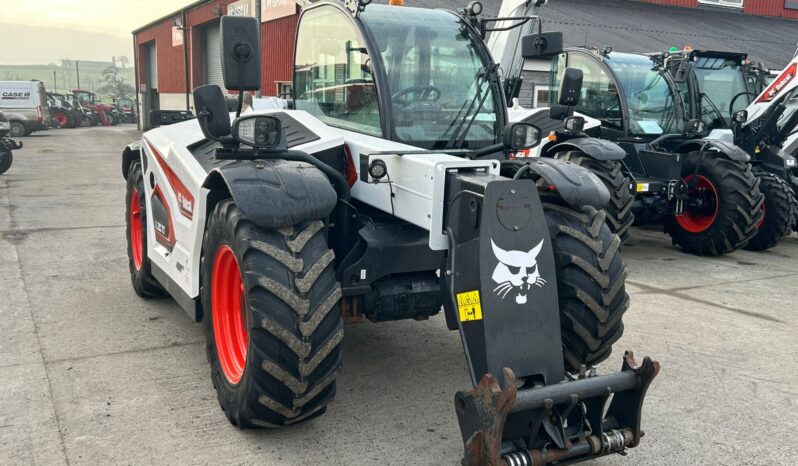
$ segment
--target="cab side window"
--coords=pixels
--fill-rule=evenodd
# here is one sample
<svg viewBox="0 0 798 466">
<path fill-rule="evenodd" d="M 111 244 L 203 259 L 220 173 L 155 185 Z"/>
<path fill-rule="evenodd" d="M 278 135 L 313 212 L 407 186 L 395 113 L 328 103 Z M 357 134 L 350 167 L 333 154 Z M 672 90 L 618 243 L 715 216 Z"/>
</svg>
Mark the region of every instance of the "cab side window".
<svg viewBox="0 0 798 466">
<path fill-rule="evenodd" d="M 320 7 L 307 11 L 302 17 L 298 34 L 294 74 L 294 92 L 296 108 L 310 113 L 329 125 L 375 136 L 382 136 L 377 92 L 364 42 L 350 19 L 334 7 Z"/>
<path fill-rule="evenodd" d="M 579 104 L 575 107 L 576 111 L 592 117 L 601 120 L 604 126 L 623 130 L 623 120 L 620 99 L 617 87 L 605 70 L 594 60 L 576 53 L 570 53 L 568 57 L 568 67 L 580 69 L 583 71 L 583 84 Z"/>
</svg>

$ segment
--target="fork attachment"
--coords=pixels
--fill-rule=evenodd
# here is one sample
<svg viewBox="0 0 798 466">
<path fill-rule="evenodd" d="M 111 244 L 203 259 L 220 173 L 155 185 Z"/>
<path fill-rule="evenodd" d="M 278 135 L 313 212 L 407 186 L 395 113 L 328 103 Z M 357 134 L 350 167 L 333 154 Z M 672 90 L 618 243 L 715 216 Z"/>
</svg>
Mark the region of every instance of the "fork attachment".
<svg viewBox="0 0 798 466">
<path fill-rule="evenodd" d="M 644 433 L 641 429 L 641 411 L 647 389 L 659 370 L 659 364 L 646 357 L 641 365 L 637 365 L 631 352 L 627 352 L 624 357 L 622 371 L 608 375 L 587 377 L 552 385 L 526 389 L 516 389 L 517 380 L 511 369 L 504 368 L 504 389 L 500 388 L 499 383 L 491 374 L 486 374 L 472 390 L 458 392 L 455 398 L 456 411 L 465 447 L 464 466 L 540 466 L 552 463 L 569 464 L 614 453 L 625 454 L 625 449 L 637 446 Z M 610 397 L 609 408 L 604 411 Z"/>
<path fill-rule="evenodd" d="M 446 173 L 446 226 L 450 243 L 444 277 L 449 299 L 445 301 L 447 323 L 460 331 L 473 388 L 456 394 L 455 405 L 465 448 L 464 466 L 518 466 L 573 463 L 612 453 L 621 453 L 639 443 L 641 409 L 647 388 L 659 370 L 659 365 L 648 358 L 638 367 L 631 353 L 626 354 L 621 372 L 598 376 L 583 369 L 576 378 L 564 370 L 555 259 L 545 214 L 535 182 L 528 180 L 512 180 L 482 172 L 461 170 Z"/>
</svg>

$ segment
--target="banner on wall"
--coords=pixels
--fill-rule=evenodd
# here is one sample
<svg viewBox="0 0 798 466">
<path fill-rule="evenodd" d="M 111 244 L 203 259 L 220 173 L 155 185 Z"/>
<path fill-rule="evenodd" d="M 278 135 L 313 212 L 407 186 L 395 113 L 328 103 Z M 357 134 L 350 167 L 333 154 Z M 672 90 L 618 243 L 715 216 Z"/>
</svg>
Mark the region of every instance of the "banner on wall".
<svg viewBox="0 0 798 466">
<path fill-rule="evenodd" d="M 261 0 L 261 21 L 266 22 L 280 18 L 294 15 L 296 12 L 296 2 L 293 0 Z"/>
<path fill-rule="evenodd" d="M 173 47 L 182 46 L 183 44 L 183 31 L 179 28 L 177 26 L 173 26 L 172 29 L 172 45 Z"/>
</svg>

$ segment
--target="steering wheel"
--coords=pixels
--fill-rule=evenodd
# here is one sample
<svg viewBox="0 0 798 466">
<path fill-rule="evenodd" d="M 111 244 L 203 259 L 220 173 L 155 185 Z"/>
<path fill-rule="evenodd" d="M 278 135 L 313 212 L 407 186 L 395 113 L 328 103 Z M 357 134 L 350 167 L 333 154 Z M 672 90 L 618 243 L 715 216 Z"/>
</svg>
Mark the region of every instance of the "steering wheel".
<svg viewBox="0 0 798 466">
<path fill-rule="evenodd" d="M 407 102 L 403 97 L 414 92 L 416 95 L 415 101 L 424 101 L 435 102 L 440 98 L 441 94 L 440 89 L 433 85 L 423 85 L 421 86 L 413 86 L 403 89 L 392 95 L 392 101 L 400 103 L 405 106 L 409 104 Z"/>
<path fill-rule="evenodd" d="M 738 93 L 734 96 L 729 105 L 729 115 L 733 115 L 734 104 L 735 104 L 737 99 L 740 97 L 747 95 L 752 95 L 750 96 L 756 97 L 757 95 L 751 92 L 746 91 Z"/>
</svg>

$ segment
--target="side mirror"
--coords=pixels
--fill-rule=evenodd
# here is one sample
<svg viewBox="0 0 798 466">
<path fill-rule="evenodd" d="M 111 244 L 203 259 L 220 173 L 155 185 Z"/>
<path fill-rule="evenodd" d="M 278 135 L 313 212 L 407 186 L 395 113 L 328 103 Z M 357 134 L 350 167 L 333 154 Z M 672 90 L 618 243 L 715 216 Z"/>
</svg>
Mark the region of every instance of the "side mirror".
<svg viewBox="0 0 798 466">
<path fill-rule="evenodd" d="M 741 125 L 747 122 L 748 118 L 748 114 L 747 110 L 741 110 L 736 112 L 732 115 L 732 117 L 733 121 Z"/>
<path fill-rule="evenodd" d="M 258 90 L 261 86 L 261 57 L 259 24 L 255 17 L 223 16 L 221 20 L 221 27 L 222 65 L 225 88 L 235 90 Z"/>
<path fill-rule="evenodd" d="M 194 105 L 202 132 L 206 138 L 214 140 L 219 140 L 225 136 L 229 136 L 231 132 L 230 117 L 225 100 L 219 85 L 204 85 L 193 90 Z"/>
<path fill-rule="evenodd" d="M 547 58 L 562 53 L 563 49 L 563 32 L 548 32 L 546 33 L 527 35 L 522 38 L 522 58 L 533 59 Z"/>
<path fill-rule="evenodd" d="M 692 119 L 687 121 L 686 127 L 686 131 L 688 135 L 695 135 L 703 133 L 705 131 L 706 127 L 705 123 L 699 119 Z"/>
<path fill-rule="evenodd" d="M 582 132 L 584 128 L 585 124 L 585 119 L 580 116 L 569 116 L 564 121 L 564 126 L 567 131 L 572 132 Z"/>
<path fill-rule="evenodd" d="M 505 149 L 512 151 L 516 151 L 534 148 L 540 144 L 541 140 L 541 130 L 535 125 L 528 123 L 519 122 L 512 124 L 505 128 L 504 135 L 504 143 Z"/>
<path fill-rule="evenodd" d="M 265 150 L 279 148 L 282 138 L 282 132 L 281 123 L 279 119 L 273 116 L 261 115 L 251 115 L 238 118 L 233 124 L 232 133 L 234 139 L 241 143 L 258 149 Z"/>
<path fill-rule="evenodd" d="M 558 104 L 572 107 L 578 104 L 581 92 L 583 79 L 583 74 L 582 70 L 574 68 L 566 68 L 561 82 L 558 97 Z"/>
</svg>

